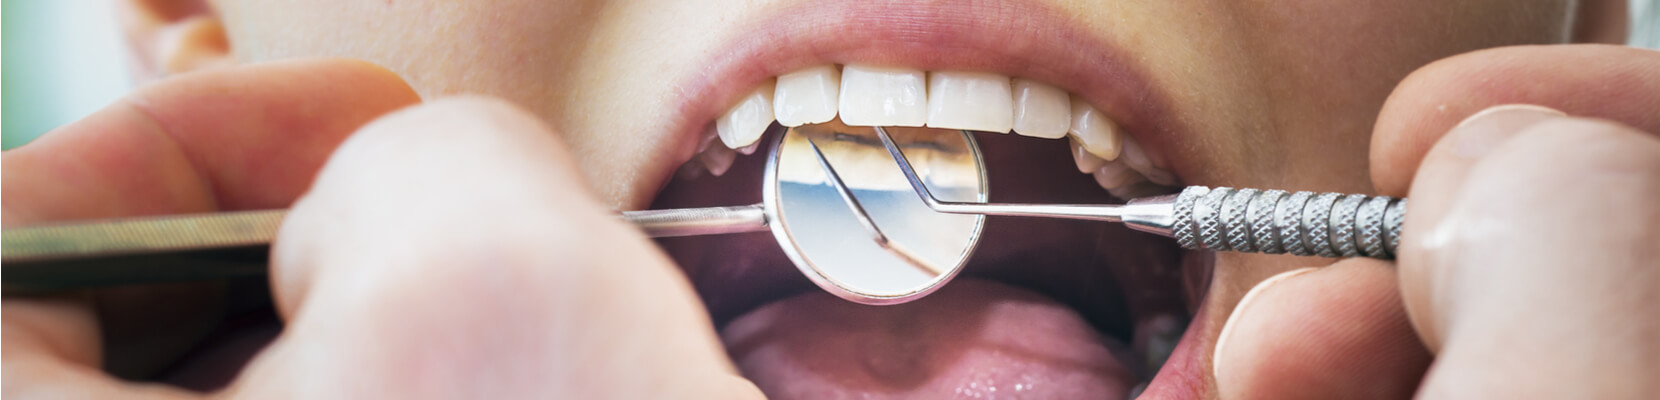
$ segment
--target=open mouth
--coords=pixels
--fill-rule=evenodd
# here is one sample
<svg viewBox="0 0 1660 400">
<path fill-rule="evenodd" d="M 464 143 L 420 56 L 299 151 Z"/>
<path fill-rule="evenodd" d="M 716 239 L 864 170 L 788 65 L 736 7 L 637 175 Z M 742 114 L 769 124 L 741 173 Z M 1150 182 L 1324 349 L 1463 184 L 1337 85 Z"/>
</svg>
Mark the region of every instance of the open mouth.
<svg viewBox="0 0 1660 400">
<path fill-rule="evenodd" d="M 1022 2 L 930 4 L 830 2 L 806 4 L 761 18 L 710 58 L 710 67 L 681 85 L 685 103 L 677 115 L 682 165 L 656 198 L 653 209 L 758 204 L 765 157 L 751 155 L 762 137 L 792 126 L 838 121 L 853 126 L 917 126 L 974 131 L 986 157 L 992 202 L 1117 203 L 1124 198 L 1174 192 L 1181 182 L 1182 159 L 1160 151 L 1180 144 L 1182 134 L 1161 112 L 1158 93 L 1141 78 L 1120 49 L 1074 28 L 1074 22 L 1050 9 Z M 928 298 L 897 306 L 856 305 L 822 292 L 801 276 L 767 233 L 659 240 L 695 284 L 739 369 L 772 398 L 986 397 L 1107 398 L 1154 392 L 1164 399 L 1207 396 L 1206 337 L 1200 304 L 1212 270 L 1207 256 L 1181 251 L 1171 240 L 1100 222 L 991 217 L 973 259 L 956 280 Z"/>
</svg>

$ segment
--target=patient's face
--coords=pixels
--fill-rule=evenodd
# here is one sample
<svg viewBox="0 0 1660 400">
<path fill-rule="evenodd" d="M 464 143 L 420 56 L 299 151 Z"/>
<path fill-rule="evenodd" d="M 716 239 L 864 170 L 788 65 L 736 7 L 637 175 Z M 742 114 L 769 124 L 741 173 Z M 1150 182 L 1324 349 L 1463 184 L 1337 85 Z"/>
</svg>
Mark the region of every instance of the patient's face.
<svg viewBox="0 0 1660 400">
<path fill-rule="evenodd" d="M 1272 185 L 1355 190 L 1365 188 L 1363 151 L 1375 111 L 1396 80 L 1430 60 L 1482 47 L 1563 41 L 1568 0 L 1380 1 L 1279 0 L 1275 1 L 1193 1 L 1146 2 L 1022 1 L 1032 6 L 939 7 L 947 2 L 853 2 L 855 8 L 903 7 L 915 14 L 980 13 L 936 17 L 971 26 L 1034 9 L 1066 21 L 1067 31 L 1119 49 L 1125 62 L 1160 92 L 1171 121 L 1182 124 L 1189 137 L 1142 140 L 1171 146 L 1165 152 L 1193 164 L 1174 168 L 1190 183 Z M 295 1 L 221 0 L 218 8 L 228 24 L 235 54 L 244 61 L 327 54 L 366 59 L 398 71 L 426 97 L 460 93 L 485 93 L 514 100 L 549 119 L 583 155 L 598 193 L 620 207 L 644 207 L 676 163 L 683 103 L 697 101 L 722 110 L 740 94 L 693 99 L 701 84 L 753 86 L 759 78 L 725 82 L 697 82 L 718 62 L 729 54 L 734 42 L 767 40 L 755 29 L 781 19 L 804 25 L 825 24 L 835 28 L 804 27 L 790 32 L 826 36 L 867 29 L 909 29 L 904 18 L 879 19 L 885 12 L 871 9 L 865 21 L 789 21 L 790 14 L 804 12 L 805 1 L 517 1 L 461 2 L 425 0 L 303 0 Z M 750 65 L 745 68 L 784 72 L 813 63 L 861 63 L 945 69 L 973 62 L 950 62 L 928 55 L 842 48 L 832 52 L 779 48 L 777 52 L 803 52 L 777 65 Z M 1018 77 L 1053 61 L 1032 59 L 978 66 Z M 790 46 L 811 46 L 817 38 L 802 37 Z"/>
<path fill-rule="evenodd" d="M 1113 163 L 1074 159 L 1067 141 L 1010 135 L 986 137 L 995 198 L 1035 201 L 1111 201 L 1106 193 L 1151 193 L 1184 184 L 1368 192 L 1367 145 L 1377 111 L 1395 83 L 1420 65 L 1457 53 L 1501 45 L 1563 42 L 1568 35 L 1571 0 L 1426 0 L 932 1 L 616 0 L 459 2 L 434 0 L 218 0 L 236 57 L 246 62 L 302 56 L 339 56 L 365 59 L 397 71 L 425 97 L 479 92 L 515 101 L 547 119 L 574 149 L 594 191 L 616 207 L 734 205 L 758 199 L 757 155 L 739 157 L 731 171 L 716 179 L 706 169 L 722 170 L 730 154 L 719 141 L 698 153 L 717 118 L 773 77 L 820 65 L 853 65 L 872 74 L 842 69 L 839 77 L 886 84 L 845 85 L 840 97 L 882 98 L 876 87 L 903 86 L 904 70 L 987 72 L 1016 79 L 1010 93 L 1063 93 L 1087 106 L 1031 100 L 1032 115 L 1094 109 L 1115 127 L 1130 142 L 1115 150 L 1084 149 Z M 1020 289 L 1004 297 L 1002 288 L 970 299 L 1016 301 L 1033 292 L 1100 333 L 1100 340 L 1140 347 L 1149 335 L 1182 331 L 1144 326 L 1164 314 L 1194 326 L 1178 353 L 1204 366 L 1218 326 L 1244 291 L 1266 275 L 1318 261 L 1265 256 L 1202 256 L 1170 250 L 1166 241 L 1089 224 L 1015 221 L 992 225 L 1008 233 L 990 232 L 983 251 L 967 275 Z M 761 237 L 664 242 L 690 275 L 730 342 L 733 327 L 813 323 L 793 320 L 812 313 L 751 312 L 762 302 L 785 299 L 779 307 L 825 308 L 858 307 L 843 317 L 867 322 L 892 320 L 893 309 L 821 303 L 790 265 Z M 769 353 L 732 349 L 739 368 L 775 395 L 791 384 L 856 385 L 812 374 L 798 358 L 847 356 L 832 351 Z M 1168 306 L 1066 285 L 1127 285 L 1135 268 L 1181 270 Z M 1119 359 L 1075 372 L 1102 391 L 1149 378 L 1147 369 Z M 776 332 L 766 342 L 788 349 L 815 332 Z M 871 341 L 896 341 L 906 333 L 887 332 Z M 879 373 L 858 385 L 889 384 Z M 1209 380 L 1202 370 L 1169 372 Z M 1033 115 L 1029 130 L 1049 121 Z M 950 376 L 952 365 L 930 370 Z M 1096 173 L 1078 174 L 1077 163 Z"/>
</svg>

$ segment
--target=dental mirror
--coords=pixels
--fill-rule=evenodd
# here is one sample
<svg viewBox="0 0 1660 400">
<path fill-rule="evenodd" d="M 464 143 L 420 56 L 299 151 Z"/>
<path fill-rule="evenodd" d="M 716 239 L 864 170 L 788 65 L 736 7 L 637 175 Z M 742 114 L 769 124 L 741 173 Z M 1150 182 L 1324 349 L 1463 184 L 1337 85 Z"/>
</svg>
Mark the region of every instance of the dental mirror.
<svg viewBox="0 0 1660 400">
<path fill-rule="evenodd" d="M 788 257 L 816 285 L 844 299 L 865 304 L 898 304 L 926 296 L 954 277 L 966 263 L 980 238 L 985 216 L 933 212 L 916 194 L 871 127 L 849 127 L 833 123 L 790 128 L 778 138 L 766 168 L 762 202 L 770 221 L 769 228 Z M 890 135 L 915 166 L 919 176 L 937 197 L 966 202 L 986 202 L 987 184 L 983 157 L 970 134 L 961 131 L 918 128 L 889 128 Z"/>
</svg>

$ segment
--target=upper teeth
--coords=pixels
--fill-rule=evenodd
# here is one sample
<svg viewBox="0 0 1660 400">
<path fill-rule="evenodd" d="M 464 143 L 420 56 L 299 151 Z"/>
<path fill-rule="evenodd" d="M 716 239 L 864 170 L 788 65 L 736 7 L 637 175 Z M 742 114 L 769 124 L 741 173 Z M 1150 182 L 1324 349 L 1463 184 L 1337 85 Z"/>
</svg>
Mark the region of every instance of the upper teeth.
<svg viewBox="0 0 1660 400">
<path fill-rule="evenodd" d="M 915 69 L 848 64 L 838 70 L 836 65 L 813 66 L 769 79 L 739 101 L 716 121 L 716 132 L 726 148 L 741 149 L 755 145 L 774 119 L 788 127 L 828 122 L 837 117 L 846 125 L 863 126 L 929 127 L 1003 133 L 1053 139 L 1072 137 L 1080 170 L 1087 173 L 1112 175 L 1112 179 L 1097 180 L 1128 185 L 1149 180 L 1161 184 L 1174 184 L 1173 174 L 1154 168 L 1135 143 L 1122 134 L 1116 123 L 1096 108 L 1058 88 L 1035 81 L 982 72 L 938 71 L 928 72 Z M 1118 160 L 1122 153 L 1136 160 Z M 1133 170 L 1138 176 L 1125 175 L 1123 170 Z M 1102 171 L 1109 163 L 1122 165 Z"/>
<path fill-rule="evenodd" d="M 1001 75 L 986 73 L 937 71 L 929 74 L 927 127 L 972 130 L 991 132 L 1009 132 L 1014 126 L 1013 103 L 1009 78 Z"/>
<path fill-rule="evenodd" d="M 770 80 L 744 98 L 735 106 L 716 120 L 716 130 L 722 142 L 728 147 L 734 149 L 746 147 L 757 142 L 774 118 L 773 99 L 774 95 L 774 83 Z"/>
<path fill-rule="evenodd" d="M 842 121 L 849 125 L 875 125 L 912 127 L 923 126 L 928 119 L 927 94 L 925 72 L 913 69 L 872 67 L 847 65 L 842 76 L 839 110 Z"/>
<path fill-rule="evenodd" d="M 837 114 L 839 91 L 842 82 L 841 75 L 835 65 L 821 65 L 779 76 L 773 98 L 773 108 L 780 123 L 789 127 L 827 122 L 835 118 Z"/>
<path fill-rule="evenodd" d="M 1073 98 L 1070 107 L 1071 120 L 1069 134 L 1075 142 L 1089 153 L 1108 161 L 1117 159 L 1120 153 L 1122 138 L 1115 123 L 1100 112 L 1081 100 Z"/>
<path fill-rule="evenodd" d="M 1071 112 L 1068 94 L 1061 89 L 1045 84 L 1016 77 L 1013 81 L 1014 121 L 1013 130 L 1021 135 L 1053 139 L 1058 139 L 1067 136 L 1071 123 Z"/>
</svg>

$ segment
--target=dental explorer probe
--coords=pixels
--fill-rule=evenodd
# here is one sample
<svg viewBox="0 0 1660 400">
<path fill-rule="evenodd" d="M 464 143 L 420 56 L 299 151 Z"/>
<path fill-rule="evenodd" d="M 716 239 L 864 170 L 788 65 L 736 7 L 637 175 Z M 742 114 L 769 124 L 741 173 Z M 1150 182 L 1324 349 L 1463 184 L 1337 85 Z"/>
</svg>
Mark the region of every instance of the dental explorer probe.
<svg viewBox="0 0 1660 400">
<path fill-rule="evenodd" d="M 288 210 L 266 210 L 124 218 L 5 229 L 0 237 L 3 241 L 4 290 L 10 293 L 27 292 L 45 292 L 82 287 L 143 283 L 237 278 L 264 275 L 268 246 L 274 239 Z M 650 237 L 671 237 L 766 231 L 768 227 L 768 218 L 761 205 L 757 205 L 620 212 L 621 219 L 639 226 Z"/>
<path fill-rule="evenodd" d="M 1188 186 L 1178 194 L 1131 199 L 1124 205 L 1066 204 L 1001 204 L 939 201 L 929 190 L 883 126 L 874 129 L 914 191 L 930 209 L 943 213 L 1076 219 L 1123 223 L 1133 229 L 1173 237 L 1183 248 L 1307 256 L 1395 258 L 1408 199 L 1357 194 L 1321 193 L 1222 187 Z"/>
</svg>

